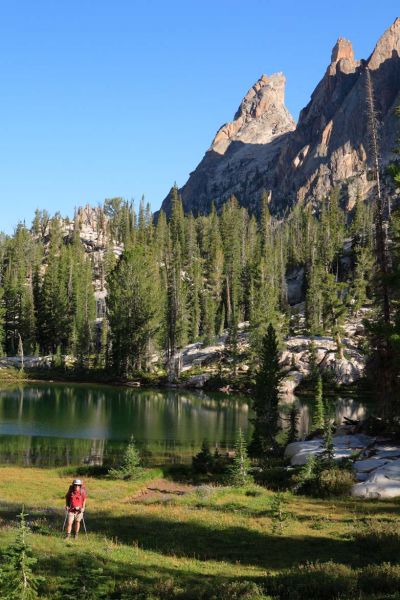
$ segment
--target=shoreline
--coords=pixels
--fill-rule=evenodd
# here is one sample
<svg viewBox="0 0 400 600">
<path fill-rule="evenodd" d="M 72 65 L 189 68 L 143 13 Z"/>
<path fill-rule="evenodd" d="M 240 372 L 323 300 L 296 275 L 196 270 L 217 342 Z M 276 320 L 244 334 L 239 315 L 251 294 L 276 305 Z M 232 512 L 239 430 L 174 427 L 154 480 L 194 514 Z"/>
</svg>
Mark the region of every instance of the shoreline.
<svg viewBox="0 0 400 600">
<path fill-rule="evenodd" d="M 195 393 L 203 392 L 218 393 L 225 396 L 236 395 L 251 397 L 253 393 L 249 381 L 238 380 L 227 383 L 219 381 L 212 385 L 212 380 L 202 387 L 185 384 L 185 380 L 177 383 L 170 383 L 160 378 L 137 378 L 130 380 L 120 380 L 112 376 L 108 377 L 105 373 L 94 372 L 70 373 L 54 369 L 38 370 L 34 369 L 26 370 L 22 376 L 12 368 L 2 368 L 0 372 L 0 386 L 20 384 L 27 385 L 35 383 L 44 384 L 48 383 L 69 384 L 104 385 L 115 387 L 122 387 L 135 389 L 185 390 Z M 354 383 L 331 386 L 325 389 L 325 395 L 329 397 L 340 395 L 364 395 L 369 396 L 371 393 L 364 378 Z M 314 389 L 306 382 L 301 382 L 290 394 L 282 392 L 282 397 L 296 396 L 306 398 L 314 394 Z"/>
</svg>

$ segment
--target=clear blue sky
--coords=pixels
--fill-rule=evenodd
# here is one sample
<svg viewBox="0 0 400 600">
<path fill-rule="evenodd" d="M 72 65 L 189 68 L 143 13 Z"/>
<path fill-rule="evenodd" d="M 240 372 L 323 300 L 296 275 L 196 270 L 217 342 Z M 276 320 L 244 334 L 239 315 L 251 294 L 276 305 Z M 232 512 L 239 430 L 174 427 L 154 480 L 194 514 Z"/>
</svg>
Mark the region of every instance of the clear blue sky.
<svg viewBox="0 0 400 600">
<path fill-rule="evenodd" d="M 181 186 L 202 157 L 218 127 L 232 118 L 242 97 L 261 74 L 282 71 L 287 75 L 287 105 L 296 118 L 328 65 L 331 49 L 339 35 L 352 39 L 357 58 L 368 57 L 378 38 L 400 13 L 398 0 L 277 1 L 261 0 L 106 0 L 0 0 L 0 200 L 1 206 L 0 229 L 10 232 L 20 219 L 30 223 L 35 207 L 72 215 L 74 207 L 87 203 L 97 204 L 108 197 L 121 196 L 138 201 L 143 193 L 155 211 L 175 180 Z"/>
</svg>

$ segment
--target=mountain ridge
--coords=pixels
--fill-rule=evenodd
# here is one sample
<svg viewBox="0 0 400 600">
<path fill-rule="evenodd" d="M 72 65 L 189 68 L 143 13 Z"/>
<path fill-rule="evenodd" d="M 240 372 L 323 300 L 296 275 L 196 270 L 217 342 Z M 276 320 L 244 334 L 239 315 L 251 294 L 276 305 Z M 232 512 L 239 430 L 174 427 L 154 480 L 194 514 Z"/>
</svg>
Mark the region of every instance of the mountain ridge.
<svg viewBox="0 0 400 600">
<path fill-rule="evenodd" d="M 234 194 L 241 204 L 253 211 L 257 211 L 262 193 L 267 192 L 272 210 L 280 213 L 298 202 L 317 203 L 327 196 L 334 187 L 340 187 L 343 205 L 351 210 L 357 196 L 367 199 L 375 185 L 369 176 L 368 153 L 368 134 L 366 121 L 365 80 L 366 68 L 370 71 L 375 92 L 381 139 L 382 163 L 385 164 L 394 158 L 393 151 L 400 129 L 394 108 L 400 103 L 400 17 L 379 38 L 368 59 L 356 60 L 351 42 L 340 36 L 332 50 L 330 62 L 323 76 L 312 93 L 309 103 L 301 110 L 297 125 L 284 104 L 286 78 L 282 73 L 261 76 L 243 98 L 232 120 L 219 128 L 209 148 L 180 191 L 185 212 L 208 213 L 213 202 L 218 207 Z M 172 197 L 170 191 L 160 207 L 169 215 Z"/>
</svg>

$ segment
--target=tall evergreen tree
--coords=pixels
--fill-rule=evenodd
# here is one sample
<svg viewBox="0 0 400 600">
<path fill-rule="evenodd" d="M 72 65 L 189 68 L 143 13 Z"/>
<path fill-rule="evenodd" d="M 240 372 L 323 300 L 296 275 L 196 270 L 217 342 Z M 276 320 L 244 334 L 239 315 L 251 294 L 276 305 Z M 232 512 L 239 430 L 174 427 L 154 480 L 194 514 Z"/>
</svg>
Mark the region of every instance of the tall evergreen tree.
<svg viewBox="0 0 400 600">
<path fill-rule="evenodd" d="M 4 295 L 4 291 L 2 287 L 0 287 L 0 356 L 2 356 L 4 352 L 5 333 L 4 329 L 5 321 L 5 310 L 3 300 Z"/>
<path fill-rule="evenodd" d="M 46 352 L 54 353 L 58 346 L 66 350 L 68 345 L 72 324 L 70 318 L 70 312 L 68 282 L 68 252 L 62 243 L 61 228 L 59 219 L 53 218 L 50 227 L 50 245 L 46 270 L 42 281 L 40 302 L 41 308 L 40 325 L 41 329 L 42 349 Z"/>
<path fill-rule="evenodd" d="M 325 420 L 325 411 L 323 397 L 323 389 L 322 378 L 320 374 L 317 379 L 314 400 L 312 419 L 312 431 L 322 430 L 324 428 Z"/>
<path fill-rule="evenodd" d="M 256 386 L 253 404 L 255 415 L 253 420 L 254 428 L 250 449 L 251 453 L 255 456 L 262 456 L 269 453 L 277 453 L 279 448 L 276 438 L 279 431 L 279 414 L 278 410 L 279 398 L 279 385 L 283 376 L 279 361 L 278 343 L 275 331 L 272 325 L 270 324 L 264 337 L 263 342 L 256 379 Z"/>
<path fill-rule="evenodd" d="M 115 270 L 109 275 L 108 282 L 107 310 L 110 329 L 112 363 L 116 373 L 126 377 L 132 370 L 148 369 L 149 351 L 159 325 L 160 306 L 158 269 L 153 258 L 142 245 L 135 245 L 124 252 Z"/>
</svg>

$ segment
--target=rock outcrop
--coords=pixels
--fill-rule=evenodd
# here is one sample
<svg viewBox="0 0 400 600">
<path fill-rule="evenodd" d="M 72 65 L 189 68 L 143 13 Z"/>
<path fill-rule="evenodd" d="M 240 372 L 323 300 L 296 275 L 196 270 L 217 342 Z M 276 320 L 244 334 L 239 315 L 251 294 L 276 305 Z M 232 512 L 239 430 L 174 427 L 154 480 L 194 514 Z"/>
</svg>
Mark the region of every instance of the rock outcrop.
<svg viewBox="0 0 400 600">
<path fill-rule="evenodd" d="M 317 363 L 320 369 L 329 371 L 338 385 L 351 384 L 364 377 L 365 363 L 365 357 L 358 348 L 364 338 L 364 332 L 361 321 L 367 312 L 365 308 L 358 318 L 347 321 L 345 326 L 346 336 L 342 339 L 344 354 L 343 358 L 338 357 L 336 344 L 332 337 L 311 337 L 300 335 L 287 337 L 284 341 L 284 348 L 281 352 L 280 357 L 281 366 L 285 373 L 280 390 L 282 394 L 292 394 L 305 377 L 310 373 L 309 356 L 310 343 L 314 341 Z M 186 346 L 182 351 L 182 373 L 189 372 L 193 368 L 203 367 L 207 373 L 217 373 L 221 362 L 226 359 L 227 341 L 228 333 L 224 332 L 215 341 L 212 345 L 206 346 L 200 341 Z M 240 323 L 239 327 L 238 340 L 238 353 L 244 357 L 248 354 L 249 346 L 249 336 L 248 323 Z M 199 377 L 188 378 L 183 385 L 202 387 L 206 380 Z M 238 364 L 238 371 L 246 371 L 250 368 L 245 359 Z"/>
<path fill-rule="evenodd" d="M 351 494 L 356 497 L 374 499 L 386 499 L 400 496 L 400 447 L 374 437 L 361 434 L 353 435 L 333 435 L 334 455 L 335 460 L 349 459 L 353 460 L 353 468 L 356 480 L 360 483 L 355 483 L 352 487 Z M 320 455 L 323 451 L 323 441 L 320 437 L 313 440 L 295 442 L 288 445 L 285 450 L 285 457 L 292 466 L 301 466 L 306 464 L 309 457 Z"/>
<path fill-rule="evenodd" d="M 355 60 L 351 41 L 340 38 L 333 49 L 330 63 L 322 79 L 312 94 L 309 104 L 302 110 L 296 127 L 284 104 L 285 77 L 281 74 L 261 77 L 245 96 L 233 120 L 218 131 L 210 148 L 180 191 L 185 210 L 196 213 L 207 212 L 213 201 L 218 206 L 234 193 L 242 204 L 256 210 L 263 190 L 269 194 L 272 209 L 279 212 L 298 202 L 317 202 L 326 197 L 333 187 L 341 187 L 343 204 L 351 210 L 357 194 L 367 198 L 374 186 L 368 172 L 368 134 L 366 108 L 366 68 L 370 72 L 375 93 L 377 114 L 380 124 L 382 162 L 386 163 L 394 157 L 393 151 L 400 128 L 394 109 L 400 102 L 400 19 L 399 17 L 380 39 L 368 60 Z M 162 208 L 168 213 L 170 206 L 170 194 L 163 202 Z"/>
</svg>

